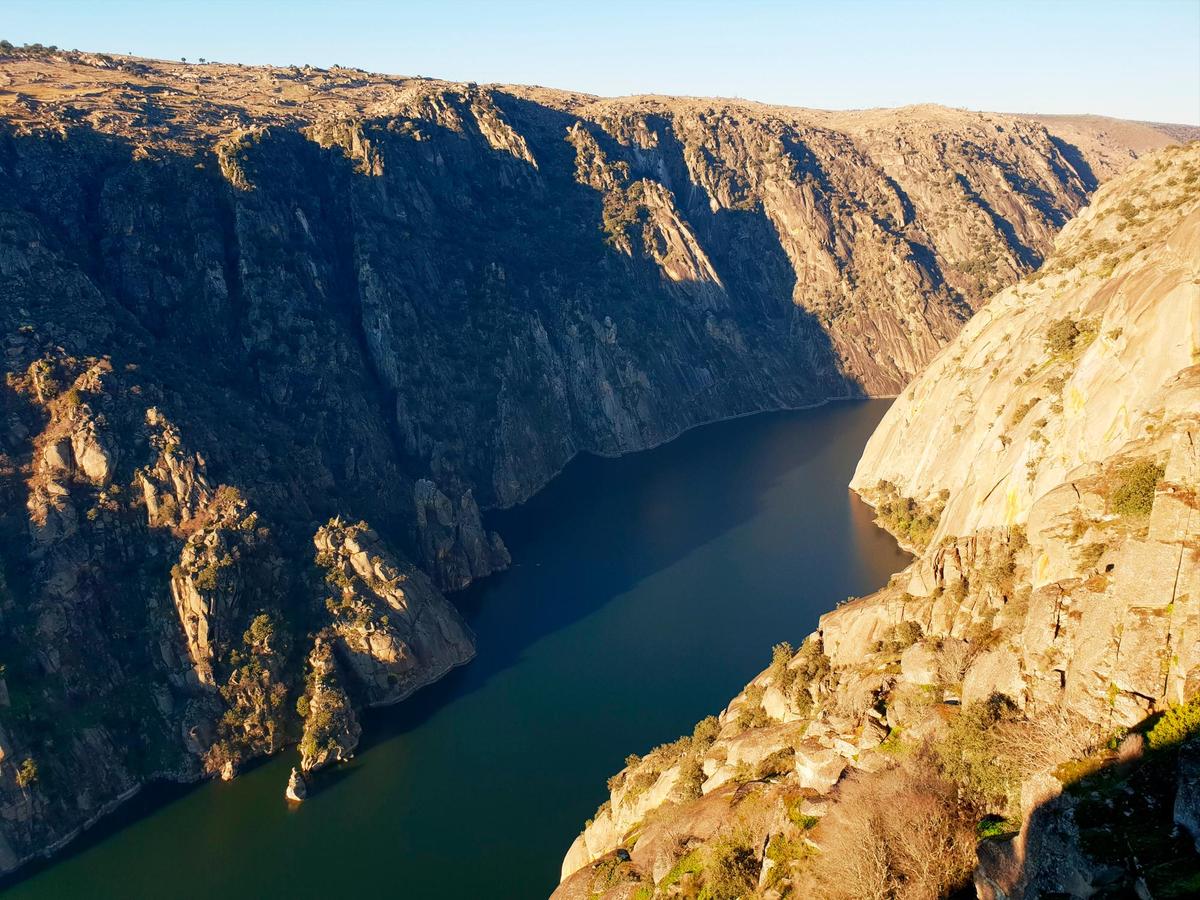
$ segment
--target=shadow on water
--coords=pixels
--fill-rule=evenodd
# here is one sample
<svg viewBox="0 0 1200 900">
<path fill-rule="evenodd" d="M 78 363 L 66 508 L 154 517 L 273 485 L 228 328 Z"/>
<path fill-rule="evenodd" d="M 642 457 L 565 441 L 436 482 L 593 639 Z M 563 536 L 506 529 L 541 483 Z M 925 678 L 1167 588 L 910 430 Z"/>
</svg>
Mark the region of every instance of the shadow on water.
<svg viewBox="0 0 1200 900">
<path fill-rule="evenodd" d="M 870 511 L 844 488 L 862 447 L 888 403 L 875 401 L 833 404 L 813 410 L 760 416 L 702 427 L 656 450 L 620 459 L 580 458 L 527 505 L 488 517 L 511 545 L 515 566 L 454 598 L 478 635 L 478 658 L 401 704 L 368 714 L 358 759 L 319 778 L 310 799 L 296 810 L 281 797 L 294 754 L 283 754 L 229 783 L 153 790 L 95 830 L 61 859 L 10 888 L 17 898 L 254 897 L 340 895 L 456 898 L 545 896 L 554 888 L 563 852 L 605 795 L 604 780 L 621 766 L 624 755 L 672 739 L 721 706 L 768 661 L 773 642 L 799 641 L 840 598 L 873 590 L 907 560 L 890 539 L 870 524 Z"/>
<path fill-rule="evenodd" d="M 361 747 L 366 748 L 417 727 L 447 700 L 484 687 L 493 674 L 520 663 L 525 648 L 543 638 L 593 614 L 596 610 L 756 515 L 766 492 L 787 473 L 802 467 L 829 442 L 821 421 L 841 417 L 845 403 L 798 411 L 815 427 L 797 435 L 775 414 L 763 414 L 704 426 L 689 431 L 666 446 L 621 458 L 578 456 L 545 490 L 515 509 L 489 513 L 487 526 L 503 535 L 515 560 L 512 567 L 451 597 L 476 634 L 482 652 L 468 667 L 458 669 L 398 706 L 374 710 Z M 531 588 L 538 594 L 536 604 L 525 606 L 517 626 L 496 635 L 489 604 L 516 598 L 529 602 Z M 854 501 L 850 519 L 861 536 L 863 526 L 876 532 L 870 507 Z M 712 469 L 720 469 L 731 490 L 713 491 Z M 631 484 L 645 487 L 636 497 L 627 489 Z M 588 498 L 586 514 L 578 506 L 581 495 Z M 621 554 L 609 553 L 614 544 L 621 544 Z M 560 594 L 570 596 L 570 603 L 557 602 Z M 745 456 L 746 444 L 756 451 Z"/>
</svg>

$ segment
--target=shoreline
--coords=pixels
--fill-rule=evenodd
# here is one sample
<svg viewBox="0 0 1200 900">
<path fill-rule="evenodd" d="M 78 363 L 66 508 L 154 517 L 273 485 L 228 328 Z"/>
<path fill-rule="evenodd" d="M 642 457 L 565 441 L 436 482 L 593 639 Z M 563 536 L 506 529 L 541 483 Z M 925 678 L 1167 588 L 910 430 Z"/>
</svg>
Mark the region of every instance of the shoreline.
<svg viewBox="0 0 1200 900">
<path fill-rule="evenodd" d="M 116 833 L 134 821 L 114 824 L 110 832 L 105 832 L 106 824 L 132 801 L 145 795 L 147 791 L 179 789 L 181 796 L 216 778 L 199 772 L 191 776 L 182 772 L 158 773 L 106 802 L 87 820 L 46 847 L 18 859 L 12 867 L 0 872 L 0 892 L 6 891 L 31 878 L 75 852 L 82 852 L 93 846 L 86 843 L 72 847 L 80 839 L 94 834 L 100 839 Z M 894 399 L 897 395 L 884 396 L 848 396 L 828 397 L 803 405 L 771 407 L 711 418 L 682 428 L 670 436 L 640 448 L 608 453 L 590 450 L 576 450 L 560 468 L 525 499 L 508 506 L 485 507 L 484 513 L 505 512 L 519 508 L 530 501 L 561 475 L 574 460 L 585 454 L 604 459 L 618 459 L 663 447 L 700 428 L 758 416 L 814 410 L 836 403 Z M 445 667 L 402 695 L 386 701 L 366 704 L 364 710 L 394 707 L 474 660 L 477 652 L 472 652 L 468 658 Z M 276 753 L 254 758 L 242 771 L 268 764 L 295 748 L 297 744 L 289 744 Z M 478 585 L 501 572 L 493 572 L 456 590 L 443 592 L 453 606 L 455 596 Z M 172 798 L 152 804 L 135 817 L 142 818 L 178 798 Z M 479 636 L 463 621 L 468 633 L 477 642 Z"/>
<path fill-rule="evenodd" d="M 894 400 L 900 397 L 899 393 L 887 395 L 873 395 L 829 397 L 810 403 L 792 406 L 788 405 L 751 410 L 726 416 L 719 416 L 692 424 L 663 439 L 635 449 L 610 452 L 587 449 L 576 449 L 564 463 L 544 482 L 524 499 L 506 505 L 500 504 L 481 506 L 481 513 L 505 512 L 522 507 L 531 500 L 556 478 L 560 476 L 573 461 L 582 455 L 589 455 L 604 459 L 616 459 L 653 450 L 666 445 L 695 430 L 709 426 L 764 415 L 808 411 L 841 402 L 865 402 L 877 400 Z M 477 582 L 478 578 L 467 585 L 452 592 L 445 592 L 448 597 L 466 589 Z"/>
</svg>

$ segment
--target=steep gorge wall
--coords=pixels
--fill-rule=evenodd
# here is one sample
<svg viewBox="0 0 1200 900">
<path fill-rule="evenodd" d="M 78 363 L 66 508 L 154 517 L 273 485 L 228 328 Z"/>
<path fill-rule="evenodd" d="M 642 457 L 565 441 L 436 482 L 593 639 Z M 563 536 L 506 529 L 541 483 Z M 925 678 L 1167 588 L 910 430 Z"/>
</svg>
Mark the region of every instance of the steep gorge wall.
<svg viewBox="0 0 1200 900">
<path fill-rule="evenodd" d="M 1042 270 L 994 297 L 896 400 L 869 441 L 852 482 L 917 559 L 878 592 L 829 611 L 799 651 L 777 647 L 774 662 L 721 712 L 690 735 L 637 758 L 609 781 L 610 797 L 568 850 L 556 898 L 658 896 L 731 884 L 750 896 L 937 897 L 970 875 L 979 821 L 1004 835 L 980 844 L 975 880 L 980 898 L 1186 896 L 1197 877 L 1193 759 L 1198 741 L 1176 748 L 1200 724 L 1200 144 L 1144 158 L 1097 192 L 1091 205 L 1064 229 Z M 901 798 L 900 808 L 876 813 L 881 797 Z M 898 844 L 887 845 L 888 820 L 899 823 Z"/>
<path fill-rule="evenodd" d="M 0 697 L 0 869 L 56 844 L 151 778 L 234 774 L 247 760 L 299 739 L 310 762 L 353 753 L 353 704 L 392 702 L 471 655 L 471 636 L 442 594 L 508 564 L 503 541 L 483 529 L 478 508 L 523 501 L 578 452 L 620 453 L 651 446 L 701 421 L 845 396 L 894 393 L 955 333 L 981 298 L 1033 266 L 1096 183 L 1088 166 L 1067 156 L 1043 126 L 1020 119 L 927 108 L 866 114 L 812 113 L 739 104 L 655 99 L 608 101 L 550 92 L 363 77 L 364 73 L 183 67 L 76 55 L 5 59 L 0 156 L 0 308 L 5 342 L 0 583 L 4 672 Z"/>
</svg>

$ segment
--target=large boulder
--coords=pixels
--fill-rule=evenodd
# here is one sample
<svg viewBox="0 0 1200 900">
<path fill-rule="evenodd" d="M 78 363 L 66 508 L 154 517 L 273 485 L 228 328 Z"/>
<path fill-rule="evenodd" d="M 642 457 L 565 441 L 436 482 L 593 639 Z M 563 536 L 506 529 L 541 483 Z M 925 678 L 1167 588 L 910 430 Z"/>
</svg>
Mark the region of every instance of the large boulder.
<svg viewBox="0 0 1200 900">
<path fill-rule="evenodd" d="M 1020 706 L 1024 707 L 1025 695 L 1025 686 L 1018 657 L 1009 648 L 998 648 L 981 653 L 972 663 L 965 676 L 962 691 L 962 704 L 986 700 L 994 693 L 1003 693 Z"/>
<path fill-rule="evenodd" d="M 938 655 L 936 649 L 929 643 L 921 642 L 914 645 L 905 650 L 901 657 L 901 673 L 904 681 L 917 685 L 931 685 L 939 683 L 939 670 Z"/>
</svg>

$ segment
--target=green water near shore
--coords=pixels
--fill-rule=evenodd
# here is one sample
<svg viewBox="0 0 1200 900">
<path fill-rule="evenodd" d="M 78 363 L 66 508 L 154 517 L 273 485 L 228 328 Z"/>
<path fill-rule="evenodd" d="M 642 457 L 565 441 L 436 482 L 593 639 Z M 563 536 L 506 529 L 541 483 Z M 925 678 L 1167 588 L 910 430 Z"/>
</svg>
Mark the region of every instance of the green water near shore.
<svg viewBox="0 0 1200 900">
<path fill-rule="evenodd" d="M 718 710 L 769 661 L 772 644 L 800 641 L 839 600 L 876 589 L 908 559 L 872 522 L 871 511 L 845 488 L 858 456 L 890 401 L 864 401 L 735 420 L 695 429 L 664 447 L 620 459 L 578 458 L 545 490 L 523 507 L 490 517 L 513 551 L 513 568 L 453 597 L 478 636 L 478 658 L 399 706 L 366 715 L 364 744 L 356 760 L 320 778 L 306 804 L 289 809 L 282 792 L 295 754 L 288 752 L 230 782 L 150 790 L 69 848 L 64 856 L 8 887 L 5 900 L 301 897 L 544 898 L 557 883 L 562 857 L 584 822 L 607 796 L 604 785 L 626 756 L 690 731 L 695 721 Z"/>
</svg>

